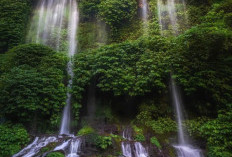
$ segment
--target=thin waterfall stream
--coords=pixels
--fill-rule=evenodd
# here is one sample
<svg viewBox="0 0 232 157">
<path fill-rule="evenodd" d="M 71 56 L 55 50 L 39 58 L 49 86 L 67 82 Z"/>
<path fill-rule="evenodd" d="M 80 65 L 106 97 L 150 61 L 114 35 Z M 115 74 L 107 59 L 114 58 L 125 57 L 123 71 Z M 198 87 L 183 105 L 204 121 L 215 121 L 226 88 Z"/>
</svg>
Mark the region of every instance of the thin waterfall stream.
<svg viewBox="0 0 232 157">
<path fill-rule="evenodd" d="M 178 89 L 174 79 L 173 80 L 172 75 L 170 79 L 171 85 L 172 102 L 175 109 L 176 116 L 176 120 L 178 125 L 178 142 L 174 147 L 177 151 L 177 153 L 178 157 L 201 157 L 203 156 L 200 150 L 192 146 L 192 145 L 183 125 L 183 122 L 184 118 L 182 105 L 181 101 L 180 94 L 178 91 Z M 178 35 L 179 32 L 176 8 L 176 4 L 175 0 L 168 0 L 166 1 L 162 0 L 158 0 L 157 3 L 158 13 L 160 26 L 161 28 L 161 34 L 164 35 L 163 31 L 167 29 L 168 29 L 168 24 L 172 26 L 173 35 Z M 168 22 L 163 21 L 163 17 L 164 15 L 168 15 L 169 19 L 169 24 L 166 23 Z M 182 0 L 181 3 L 184 7 L 184 11 L 186 9 L 185 2 L 186 1 Z M 187 18 L 187 15 L 185 15 L 185 18 Z M 167 12 L 166 14 L 163 12 Z M 187 19 L 186 22 L 187 24 Z"/>
</svg>

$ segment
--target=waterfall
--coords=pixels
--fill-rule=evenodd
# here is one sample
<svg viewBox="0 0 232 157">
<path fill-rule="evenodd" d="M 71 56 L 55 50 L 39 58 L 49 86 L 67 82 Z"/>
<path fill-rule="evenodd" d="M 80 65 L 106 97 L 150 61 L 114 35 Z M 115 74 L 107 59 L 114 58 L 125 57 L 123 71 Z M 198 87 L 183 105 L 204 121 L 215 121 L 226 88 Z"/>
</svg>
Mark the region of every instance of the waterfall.
<svg viewBox="0 0 232 157">
<path fill-rule="evenodd" d="M 140 0 L 140 5 L 139 5 L 141 9 L 141 17 L 143 21 L 143 29 L 145 33 L 147 33 L 148 21 L 148 14 L 149 8 L 147 0 Z"/>
<path fill-rule="evenodd" d="M 123 155 L 126 157 L 149 157 L 148 153 L 145 147 L 139 142 L 137 142 L 133 141 L 132 134 L 133 130 L 129 127 L 126 127 L 123 131 L 122 137 L 126 140 L 121 143 L 122 151 Z"/>
<path fill-rule="evenodd" d="M 27 38 L 28 42 L 35 43 L 39 43 L 47 45 L 52 47 L 58 51 L 68 51 L 70 59 L 67 66 L 67 71 L 70 78 L 68 82 L 68 89 L 72 89 L 72 80 L 74 75 L 72 67 L 73 67 L 72 57 L 73 57 L 76 51 L 77 45 L 76 37 L 79 18 L 79 14 L 76 0 L 40 0 L 32 18 L 31 22 L 31 26 Z M 68 92 L 67 94 L 66 105 L 64 108 L 60 130 L 60 134 L 70 134 L 70 128 L 71 114 L 70 116 L 72 94 Z"/>
<path fill-rule="evenodd" d="M 147 0 L 141 0 L 141 4 L 142 14 L 142 18 L 144 22 L 147 22 L 148 18 L 148 5 Z"/>
<path fill-rule="evenodd" d="M 68 84 L 68 89 L 72 89 L 72 81 L 74 76 L 73 69 L 73 63 L 72 59 L 76 51 L 77 43 L 76 38 L 79 19 L 79 14 L 76 0 L 40 0 L 32 18 L 31 22 L 31 26 L 27 38 L 28 42 L 33 43 L 38 43 L 50 46 L 58 51 L 68 51 L 70 59 L 67 65 L 67 71 L 70 77 Z M 70 114 L 71 110 L 71 100 L 72 96 L 70 92 L 67 92 L 66 106 L 64 107 L 62 120 L 60 130 L 60 134 L 65 134 L 70 136 L 62 136 L 56 137 L 52 136 L 48 137 L 41 137 L 43 138 L 36 137 L 33 142 L 18 153 L 12 156 L 15 157 L 30 157 L 34 156 L 39 153 L 41 149 L 45 147 L 51 143 L 57 143 L 60 141 L 66 139 L 63 137 L 68 137 L 73 138 L 67 141 L 62 143 L 60 146 L 56 147 L 54 151 L 61 150 L 65 149 L 66 156 L 71 157 L 78 157 L 77 153 L 80 151 L 81 142 L 81 138 L 77 138 L 70 135 L 70 122 L 71 118 Z M 69 45 L 65 49 L 64 45 Z M 64 43 L 67 39 L 68 43 Z M 67 34 L 63 33 L 67 31 Z"/>
<path fill-rule="evenodd" d="M 178 91 L 177 87 L 173 78 L 171 76 L 171 89 L 173 105 L 175 109 L 176 116 L 176 120 L 178 125 L 178 144 L 173 146 L 175 147 L 177 151 L 178 157 L 201 157 L 203 156 L 201 152 L 201 150 L 194 148 L 191 144 L 188 136 L 186 133 L 184 128 L 182 124 L 184 119 L 182 105 L 180 95 Z M 163 36 L 163 31 L 169 29 L 169 25 L 173 26 L 172 27 L 173 35 L 178 35 L 178 23 L 176 10 L 175 6 L 176 6 L 175 0 L 158 0 L 157 3 L 159 22 L 161 29 L 161 33 Z M 185 0 L 181 0 L 181 4 L 184 6 L 184 10 L 186 9 L 185 2 Z M 166 17 L 167 15 L 169 19 L 169 21 L 164 21 L 163 18 Z M 185 15 L 185 18 L 187 22 L 187 15 Z"/>
<path fill-rule="evenodd" d="M 69 55 L 71 59 L 70 60 L 68 63 L 67 69 L 69 76 L 70 74 L 70 79 L 68 83 L 68 88 L 71 89 L 72 87 L 72 82 L 74 75 L 72 67 L 73 67 L 72 57 L 73 57 L 76 51 L 77 43 L 76 39 L 76 35 L 79 18 L 79 13 L 77 8 L 77 4 L 75 0 L 69 0 L 70 15 L 69 20 L 69 28 L 68 32 L 69 32 L 68 36 L 69 40 Z M 68 91 L 67 96 L 66 105 L 63 112 L 62 121 L 60 130 L 60 134 L 69 134 L 70 132 L 70 120 L 71 114 L 70 116 L 71 108 L 71 101 L 72 95 Z"/>
<path fill-rule="evenodd" d="M 171 84 L 172 98 L 173 104 L 175 108 L 176 115 L 176 119 L 178 126 L 178 145 L 174 145 L 177 151 L 178 157 L 201 157 L 203 156 L 201 152 L 201 150 L 195 148 L 191 145 L 187 135 L 183 126 L 182 126 L 184 118 L 183 116 L 183 112 L 180 95 L 179 93 L 176 85 L 174 79 L 171 78 Z"/>
<path fill-rule="evenodd" d="M 177 114 L 176 119 L 178 126 L 178 143 L 182 145 L 186 144 L 186 140 L 184 136 L 184 129 L 182 125 L 183 119 L 183 113 L 181 112 L 182 110 L 180 95 L 178 92 L 176 85 L 173 79 L 171 77 L 171 83 L 172 95 L 173 105 L 175 106 L 176 116 Z"/>
</svg>

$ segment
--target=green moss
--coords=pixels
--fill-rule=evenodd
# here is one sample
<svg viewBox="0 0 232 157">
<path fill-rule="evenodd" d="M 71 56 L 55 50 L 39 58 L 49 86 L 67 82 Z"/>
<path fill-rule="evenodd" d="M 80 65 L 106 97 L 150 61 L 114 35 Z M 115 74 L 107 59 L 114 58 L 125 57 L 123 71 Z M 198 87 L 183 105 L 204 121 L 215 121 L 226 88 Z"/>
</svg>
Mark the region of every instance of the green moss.
<svg viewBox="0 0 232 157">
<path fill-rule="evenodd" d="M 150 142 L 156 146 L 157 148 L 161 149 L 162 148 L 158 140 L 155 136 L 154 136 L 150 138 Z"/>
<path fill-rule="evenodd" d="M 81 136 L 91 134 L 95 132 L 95 131 L 92 127 L 88 126 L 84 126 L 82 129 L 81 128 L 77 134 L 77 136 Z"/>
<path fill-rule="evenodd" d="M 65 155 L 59 152 L 53 152 L 51 153 L 50 153 L 46 156 L 49 157 L 65 157 Z"/>
</svg>

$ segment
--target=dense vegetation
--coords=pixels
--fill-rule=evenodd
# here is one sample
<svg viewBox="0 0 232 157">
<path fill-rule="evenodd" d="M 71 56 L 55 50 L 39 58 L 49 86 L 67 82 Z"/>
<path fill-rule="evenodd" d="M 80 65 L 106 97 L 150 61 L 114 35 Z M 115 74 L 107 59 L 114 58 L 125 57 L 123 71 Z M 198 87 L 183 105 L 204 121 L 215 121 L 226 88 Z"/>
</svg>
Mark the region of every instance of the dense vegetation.
<svg viewBox="0 0 232 157">
<path fill-rule="evenodd" d="M 173 36 L 172 26 L 168 25 L 164 28 L 161 35 L 157 13 L 157 0 L 149 0 L 149 17 L 145 34 L 143 30 L 143 23 L 139 17 L 140 4 L 135 0 L 79 0 L 80 20 L 78 35 L 78 52 L 74 57 L 74 70 L 73 89 L 69 92 L 73 93 L 72 108 L 72 113 L 76 120 L 81 120 L 78 127 L 83 127 L 76 134 L 89 137 L 91 143 L 102 152 L 113 147 L 115 143 L 122 141 L 120 135 L 98 133 L 93 124 L 88 122 L 86 113 L 88 109 L 89 90 L 94 89 L 97 98 L 95 120 L 99 123 L 114 124 L 118 127 L 129 122 L 134 132 L 134 140 L 142 142 L 149 142 L 159 149 L 168 149 L 164 146 L 170 145 L 169 137 L 175 137 L 177 129 L 170 100 L 170 77 L 174 78 L 181 91 L 185 108 L 190 118 L 184 122 L 191 137 L 197 141 L 206 152 L 209 157 L 232 157 L 232 123 L 232 28 L 232 0 L 221 1 L 211 0 L 200 1 L 196 0 L 186 0 L 187 7 L 185 11 L 183 5 L 177 4 L 178 32 Z M 0 0 L 0 54 L 0 113 L 0 143 L 0 156 L 11 156 L 30 141 L 28 133 L 38 133 L 57 132 L 57 128 L 60 123 L 61 115 L 65 102 L 67 89 L 66 84 L 68 77 L 66 73 L 67 56 L 61 52 L 56 52 L 47 46 L 32 44 L 23 44 L 31 8 L 31 3 L 26 0 Z M 47 156 L 64 156 L 60 153 L 55 152 Z M 169 17 L 162 17 L 164 22 Z"/>
<path fill-rule="evenodd" d="M 51 49 L 45 46 L 30 44 L 22 45 L 15 47 L 8 52 L 2 56 L 2 61 L 0 81 L 1 96 L 0 100 L 1 104 L 1 110 L 0 114 L 2 118 L 6 121 L 19 122 L 29 126 L 36 127 L 37 123 L 40 129 L 45 128 L 48 124 L 55 128 L 59 123 L 60 117 L 60 113 L 65 103 L 66 93 L 66 89 L 64 83 L 63 83 L 65 75 L 66 60 L 66 56 L 55 52 Z"/>
<path fill-rule="evenodd" d="M 31 2 L 28 0 L 1 0 L 0 3 L 0 53 L 2 53 L 15 46 L 19 44 L 23 44 L 25 40 L 26 30 L 28 24 L 28 20 L 30 15 L 31 7 Z"/>
</svg>

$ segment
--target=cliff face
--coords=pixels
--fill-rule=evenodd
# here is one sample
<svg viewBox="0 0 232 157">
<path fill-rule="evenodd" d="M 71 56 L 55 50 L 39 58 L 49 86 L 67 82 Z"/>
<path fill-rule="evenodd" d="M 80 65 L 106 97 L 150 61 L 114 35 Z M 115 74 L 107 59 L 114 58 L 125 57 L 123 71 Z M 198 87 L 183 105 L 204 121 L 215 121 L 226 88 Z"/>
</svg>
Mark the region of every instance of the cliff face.
<svg viewBox="0 0 232 157">
<path fill-rule="evenodd" d="M 180 127 L 182 127 L 186 136 L 195 150 L 201 149 L 204 155 L 215 157 L 231 156 L 231 131 L 232 75 L 231 61 L 232 57 L 232 21 L 232 0 L 217 1 L 177 0 L 121 0 L 105 0 L 53 1 L 1 0 L 0 6 L 0 132 L 3 136 L 0 142 L 0 156 L 12 156 L 29 143 L 29 134 L 38 143 L 47 142 L 47 145 L 40 148 L 32 153 L 50 156 L 62 156 L 70 154 L 84 156 L 164 156 L 171 157 L 178 156 L 179 147 L 172 147 L 178 145 Z M 63 109 L 69 103 L 68 135 L 57 135 L 61 123 L 68 123 L 62 117 Z M 177 112 L 171 80 L 174 81 L 181 114 Z M 30 153 L 32 147 L 22 153 Z M 55 149 L 56 153 L 50 153 Z"/>
</svg>

